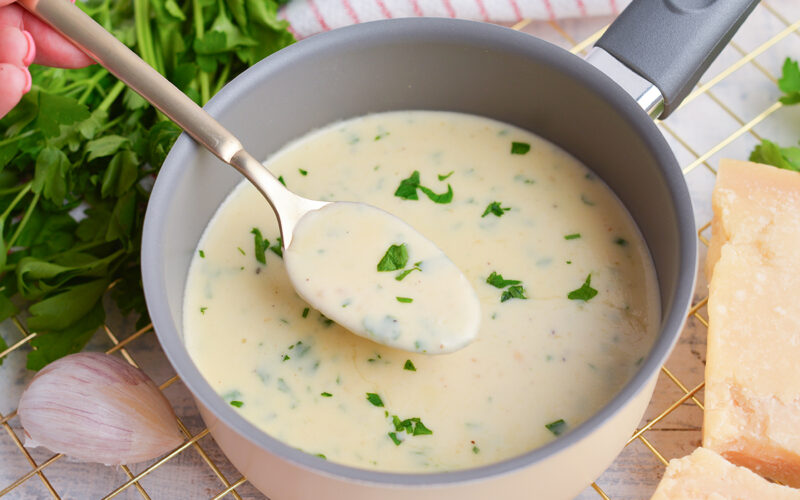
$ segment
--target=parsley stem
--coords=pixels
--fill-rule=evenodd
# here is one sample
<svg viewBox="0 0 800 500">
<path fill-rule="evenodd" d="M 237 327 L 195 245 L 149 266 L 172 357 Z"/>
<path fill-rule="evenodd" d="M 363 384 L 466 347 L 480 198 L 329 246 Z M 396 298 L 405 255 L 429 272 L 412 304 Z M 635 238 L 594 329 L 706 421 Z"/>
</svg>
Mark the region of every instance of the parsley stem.
<svg viewBox="0 0 800 500">
<path fill-rule="evenodd" d="M 222 68 L 220 75 L 214 89 L 213 93 L 215 94 L 219 92 L 228 80 L 229 75 L 231 67 L 231 61 L 229 60 Z"/>
<path fill-rule="evenodd" d="M 27 193 L 31 190 L 33 182 L 30 180 L 11 202 L 8 206 L 6 210 L 0 216 L 0 220 L 6 220 L 15 207 Z"/>
<path fill-rule="evenodd" d="M 97 87 L 100 80 L 108 74 L 108 70 L 103 69 L 98 70 L 93 77 L 85 81 L 86 88 L 83 93 L 78 99 L 78 103 L 83 104 Z M 75 83 L 81 83 L 80 81 Z"/>
<path fill-rule="evenodd" d="M 124 82 L 118 80 L 106 96 L 97 109 L 101 111 L 107 111 L 122 91 L 124 90 L 125 86 Z"/>
<path fill-rule="evenodd" d="M 195 29 L 195 36 L 197 40 L 202 40 L 204 35 L 204 30 L 202 10 L 202 6 L 199 0 L 193 0 L 192 4 Z M 206 104 L 210 98 L 209 79 L 208 73 L 200 69 L 198 75 L 199 84 L 200 88 L 201 106 Z"/>
<path fill-rule="evenodd" d="M 34 197 L 30 204 L 27 208 L 25 213 L 22 219 L 18 225 L 14 233 L 9 241 L 6 246 L 8 248 L 12 248 L 14 244 L 29 220 L 39 200 L 41 193 L 41 191 L 34 193 Z"/>
<path fill-rule="evenodd" d="M 32 129 L 18 135 L 7 138 L 0 141 L 0 147 L 7 145 L 22 139 L 39 132 L 39 130 Z"/>
</svg>

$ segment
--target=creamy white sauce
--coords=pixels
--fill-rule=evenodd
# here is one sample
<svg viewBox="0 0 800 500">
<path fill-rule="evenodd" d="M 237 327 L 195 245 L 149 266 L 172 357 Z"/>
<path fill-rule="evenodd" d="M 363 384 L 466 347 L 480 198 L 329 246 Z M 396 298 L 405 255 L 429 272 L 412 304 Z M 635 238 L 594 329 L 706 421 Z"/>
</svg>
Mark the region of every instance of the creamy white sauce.
<svg viewBox="0 0 800 500">
<path fill-rule="evenodd" d="M 361 203 L 337 202 L 305 215 L 296 228 L 289 247 L 284 251 L 285 267 L 298 295 L 350 331 L 385 345 L 409 351 L 433 354 L 447 353 L 462 348 L 476 338 L 480 321 L 480 303 L 470 283 L 441 250 L 406 223 L 382 210 Z"/>
<path fill-rule="evenodd" d="M 555 146 L 521 129 L 483 118 L 444 112 L 398 112 L 372 115 L 331 125 L 284 148 L 266 163 L 295 192 L 313 199 L 363 201 L 403 218 L 446 253 L 470 281 L 481 304 L 481 327 L 476 341 L 453 353 L 434 356 L 399 351 L 350 334 L 312 309 L 294 292 L 276 245 L 277 223 L 265 200 L 246 181 L 235 190 L 208 225 L 190 269 L 184 304 L 184 329 L 187 348 L 202 373 L 221 396 L 258 427 L 290 445 L 335 462 L 388 471 L 438 471 L 471 467 L 499 461 L 533 449 L 574 428 L 607 403 L 635 371 L 653 343 L 660 319 L 656 281 L 649 254 L 631 218 L 610 190 L 579 162 Z M 420 190 L 418 200 L 398 198 L 396 189 L 417 170 L 422 184 L 437 195 L 453 188 L 450 203 L 436 203 Z M 265 265 L 255 259 L 253 228 L 257 228 L 277 251 L 266 251 Z M 531 146 L 524 154 L 511 154 L 513 142 Z M 502 283 L 496 274 L 519 283 Z"/>
</svg>

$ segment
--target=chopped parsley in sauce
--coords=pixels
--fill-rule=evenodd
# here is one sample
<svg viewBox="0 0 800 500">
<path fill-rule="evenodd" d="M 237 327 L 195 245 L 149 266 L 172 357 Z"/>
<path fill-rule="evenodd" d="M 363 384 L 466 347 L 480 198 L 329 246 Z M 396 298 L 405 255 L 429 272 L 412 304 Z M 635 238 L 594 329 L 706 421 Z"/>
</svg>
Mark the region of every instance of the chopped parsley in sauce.
<svg viewBox="0 0 800 500">
<path fill-rule="evenodd" d="M 387 132 L 384 132 L 379 134 L 374 137 L 374 141 L 377 141 L 383 138 L 388 136 L 391 133 Z"/>
<path fill-rule="evenodd" d="M 485 217 L 490 214 L 492 214 L 498 217 L 503 216 L 505 212 L 512 209 L 509 207 L 501 207 L 501 202 L 493 201 L 487 206 L 485 210 L 481 216 L 481 218 Z"/>
<path fill-rule="evenodd" d="M 299 173 L 303 176 L 307 176 L 308 175 L 308 171 L 303 169 L 298 169 Z"/>
<path fill-rule="evenodd" d="M 566 240 L 570 240 L 582 238 L 580 233 L 572 233 L 574 234 L 569 234 L 564 236 L 565 241 Z"/>
<path fill-rule="evenodd" d="M 512 142 L 511 147 L 511 154 L 518 155 L 522 155 L 526 154 L 530 151 L 531 147 L 529 143 L 521 142 Z"/>
<path fill-rule="evenodd" d="M 504 302 L 511 299 L 527 299 L 524 288 L 519 285 L 515 285 L 510 287 L 505 291 L 501 295 L 500 301 Z"/>
<path fill-rule="evenodd" d="M 366 399 L 373 405 L 377 407 L 384 407 L 384 404 L 381 398 L 378 394 L 374 393 L 366 393 Z"/>
<path fill-rule="evenodd" d="M 242 255 L 246 255 L 245 251 L 240 247 L 237 247 L 237 249 Z"/>
<path fill-rule="evenodd" d="M 581 287 L 568 293 L 567 298 L 571 300 L 578 300 L 587 301 L 594 297 L 598 294 L 598 291 L 590 286 L 591 284 L 591 274 L 589 274 Z"/>
<path fill-rule="evenodd" d="M 472 452 L 475 454 L 478 454 L 480 451 L 479 447 L 476 445 L 475 444 L 472 448 Z"/>
<path fill-rule="evenodd" d="M 275 254 L 279 257 L 283 258 L 282 243 L 282 238 L 277 236 L 276 243 L 272 245 L 269 249 Z"/>
<path fill-rule="evenodd" d="M 415 365 L 413 363 L 410 359 L 408 360 L 406 360 L 406 361 L 403 368 L 405 370 L 412 371 L 416 371 Z"/>
<path fill-rule="evenodd" d="M 408 260 L 408 251 L 405 243 L 398 245 L 392 244 L 377 265 L 377 271 L 382 272 L 394 271 L 404 268 Z"/>
<path fill-rule="evenodd" d="M 200 313 L 202 314 L 206 313 L 205 312 L 208 308 L 204 306 L 202 307 L 200 307 Z"/>
<path fill-rule="evenodd" d="M 400 184 L 394 194 L 396 196 L 408 200 L 418 200 L 417 188 L 420 184 L 420 172 L 415 170 L 408 178 L 401 180 Z"/>
<path fill-rule="evenodd" d="M 628 241 L 623 238 L 620 237 L 615 240 L 616 245 L 623 246 L 623 247 L 628 245 Z"/>
<path fill-rule="evenodd" d="M 567 430 L 567 423 L 562 419 L 560 419 L 544 425 L 546 428 L 555 435 L 558 436 Z"/>
<path fill-rule="evenodd" d="M 279 176 L 278 179 L 279 182 L 285 186 L 286 186 L 286 183 L 283 177 L 284 176 Z"/>
<path fill-rule="evenodd" d="M 403 297 L 397 296 L 396 299 L 398 302 L 403 303 L 411 303 L 413 302 L 413 298 Z"/>
<path fill-rule="evenodd" d="M 521 285 L 521 280 L 508 280 L 503 278 L 503 276 L 493 271 L 485 282 L 497 288 L 502 289 L 509 286 L 501 295 L 500 301 L 504 302 L 511 299 L 527 299 L 524 288 Z"/>
<path fill-rule="evenodd" d="M 421 271 L 420 264 L 421 266 L 421 261 L 414 263 L 413 267 L 405 270 L 398 274 L 395 278 L 397 281 L 401 281 L 409 274 L 413 271 L 418 270 L 416 271 Z"/>
<path fill-rule="evenodd" d="M 322 392 L 320 395 L 320 396 L 328 398 L 332 397 L 332 394 L 328 392 Z"/>
<path fill-rule="evenodd" d="M 201 258 L 205 258 L 205 252 L 203 250 L 199 250 L 198 253 L 200 257 Z"/>
<path fill-rule="evenodd" d="M 396 432 L 389 432 L 388 435 L 394 443 L 395 445 L 399 446 L 403 441 L 398 438 Z"/>
<path fill-rule="evenodd" d="M 422 190 L 425 195 L 433 202 L 441 204 L 446 204 L 451 202 L 453 198 L 453 191 L 450 183 L 446 192 L 439 195 L 429 188 L 421 185 L 420 176 L 420 172 L 416 170 L 407 178 L 402 180 L 394 194 L 396 196 L 408 200 L 419 200 L 417 189 Z"/>
<path fill-rule="evenodd" d="M 520 280 L 507 280 L 503 278 L 503 276 L 493 271 L 485 282 L 495 287 L 501 289 L 511 285 L 518 285 L 522 283 Z"/>
<path fill-rule="evenodd" d="M 254 236 L 254 251 L 256 259 L 259 263 L 266 265 L 266 251 L 269 246 L 269 240 L 264 239 L 259 229 L 254 227 L 251 232 Z"/>
<path fill-rule="evenodd" d="M 303 309 L 302 316 L 303 318 L 307 318 L 308 314 L 310 310 L 311 309 L 307 307 Z"/>
<path fill-rule="evenodd" d="M 406 433 L 414 436 L 425 435 L 429 435 L 433 434 L 433 431 L 424 425 L 419 417 L 415 417 L 402 420 L 396 415 L 392 415 L 392 424 L 394 425 L 395 431 L 400 432 L 406 432 Z"/>
<path fill-rule="evenodd" d="M 449 173 L 445 174 L 444 175 L 440 174 L 438 176 L 439 181 L 443 181 L 450 177 L 452 174 L 453 176 L 454 171 L 450 171 Z"/>
<path fill-rule="evenodd" d="M 235 407 L 240 408 L 242 407 L 244 403 L 242 401 L 234 400 L 232 401 L 230 401 L 230 405 L 234 406 Z"/>
</svg>

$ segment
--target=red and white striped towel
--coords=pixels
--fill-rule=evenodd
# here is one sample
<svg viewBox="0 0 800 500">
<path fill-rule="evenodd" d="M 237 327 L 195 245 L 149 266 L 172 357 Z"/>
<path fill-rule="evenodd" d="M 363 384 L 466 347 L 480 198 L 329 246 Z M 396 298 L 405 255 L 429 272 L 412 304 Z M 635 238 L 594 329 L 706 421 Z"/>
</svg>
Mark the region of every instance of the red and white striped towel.
<svg viewBox="0 0 800 500">
<path fill-rule="evenodd" d="M 314 34 L 340 27 L 369 21 L 402 17 L 442 17 L 459 18 L 499 23 L 513 23 L 526 19 L 549 21 L 556 19 L 615 15 L 628 4 L 631 0 L 293 0 L 280 10 L 279 17 L 288 20 L 292 31 L 298 40 Z"/>
</svg>

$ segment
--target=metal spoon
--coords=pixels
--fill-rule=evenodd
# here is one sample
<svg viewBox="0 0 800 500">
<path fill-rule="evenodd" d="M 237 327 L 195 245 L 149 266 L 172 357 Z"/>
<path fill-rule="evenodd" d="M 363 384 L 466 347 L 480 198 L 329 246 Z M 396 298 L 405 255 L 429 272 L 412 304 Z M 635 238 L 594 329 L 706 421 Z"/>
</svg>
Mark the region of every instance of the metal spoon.
<svg viewBox="0 0 800 500">
<path fill-rule="evenodd" d="M 321 279 L 310 280 L 309 267 L 301 265 L 311 254 L 293 250 L 291 246 L 299 223 L 309 214 L 334 213 L 320 210 L 324 207 L 333 208 L 354 203 L 316 201 L 302 197 L 289 190 L 246 150 L 240 141 L 210 115 L 84 12 L 66 0 L 18 0 L 20 5 L 50 25 L 166 115 L 193 138 L 220 159 L 235 168 L 261 192 L 273 208 L 279 224 L 290 279 L 301 297 L 327 316 L 356 334 L 390 346 L 414 352 L 445 353 L 464 347 L 476 337 L 480 319 L 480 307 L 477 297 L 465 277 L 437 247 L 399 219 L 377 208 L 364 204 L 357 204 L 374 217 L 380 211 L 382 225 L 392 228 L 419 242 L 420 253 L 429 256 L 432 285 L 416 285 L 420 293 L 441 288 L 442 275 L 448 277 L 451 302 L 437 315 L 427 312 L 403 323 L 403 316 L 410 308 L 398 314 L 394 296 L 385 290 L 383 302 L 376 300 L 376 291 L 362 287 L 353 292 L 363 298 L 361 312 L 366 307 L 371 308 L 368 317 L 354 317 L 350 311 L 337 304 L 322 301 L 320 297 L 333 295 L 328 290 L 338 288 L 340 276 L 332 271 Z M 320 278 L 320 274 L 337 265 L 315 266 L 315 278 Z M 353 257 L 347 248 L 342 254 L 342 260 Z M 361 219 L 348 219 L 348 223 L 358 225 Z M 353 213 L 350 206 L 338 214 Z M 317 285 L 309 287 L 309 280 Z"/>
</svg>

